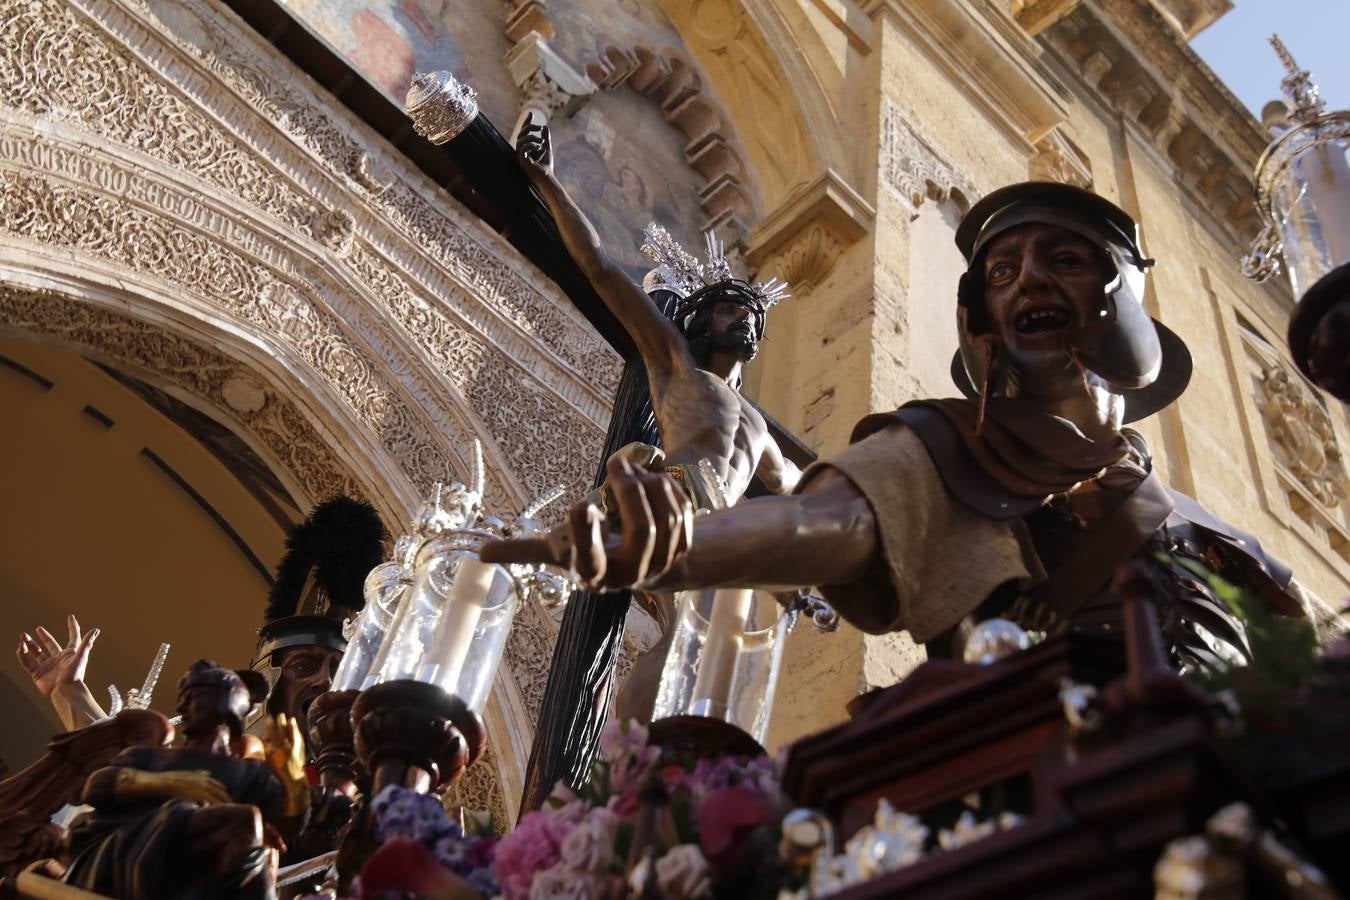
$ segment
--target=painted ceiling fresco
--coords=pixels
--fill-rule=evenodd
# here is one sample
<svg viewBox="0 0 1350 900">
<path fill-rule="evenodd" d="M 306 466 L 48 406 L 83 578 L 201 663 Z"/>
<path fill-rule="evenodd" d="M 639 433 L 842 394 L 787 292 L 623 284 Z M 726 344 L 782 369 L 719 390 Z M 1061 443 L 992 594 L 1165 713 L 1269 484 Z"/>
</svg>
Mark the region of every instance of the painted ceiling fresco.
<svg viewBox="0 0 1350 900">
<path fill-rule="evenodd" d="M 623 86 L 597 92 L 572 118 L 552 121 L 556 173 L 597 227 L 608 252 L 639 279 L 649 267 L 639 250 L 642 228 L 652 219 L 661 222 L 694 250 L 702 246 L 699 229 L 705 218 L 696 196 L 702 181 L 683 159 L 683 136 L 662 117 L 655 100 Z M 400 104 L 416 71 L 449 70 L 478 91 L 481 111 L 505 134 L 517 118 L 521 98 L 503 59 L 513 45 L 505 33 L 505 4 L 484 0 L 286 0 L 293 13 L 338 50 L 362 74 Z M 575 0 L 551 3 L 546 10 L 557 31 L 549 46 L 580 72 L 611 46 L 627 51 L 637 46 L 681 50 L 680 38 L 652 0 Z"/>
</svg>

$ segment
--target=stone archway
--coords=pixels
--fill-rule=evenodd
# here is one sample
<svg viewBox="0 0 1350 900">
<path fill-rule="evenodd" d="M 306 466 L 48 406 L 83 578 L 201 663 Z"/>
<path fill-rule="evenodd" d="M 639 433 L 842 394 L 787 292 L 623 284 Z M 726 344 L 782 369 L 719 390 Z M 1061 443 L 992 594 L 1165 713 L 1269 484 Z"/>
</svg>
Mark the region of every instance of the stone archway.
<svg viewBox="0 0 1350 900">
<path fill-rule="evenodd" d="M 264 383 L 249 366 L 211 346 L 174 334 L 132 316 L 51 291 L 32 290 L 0 285 L 0 331 L 69 348 L 88 358 L 128 372 L 168 391 L 231 429 L 266 463 L 302 508 L 337 493 L 368 498 L 373 493 L 332 450 L 283 390 Z M 388 515 L 397 511 L 387 508 L 381 512 Z"/>
<path fill-rule="evenodd" d="M 574 497 L 589 486 L 618 372 L 618 359 L 550 284 L 498 236 L 489 232 L 354 119 L 313 90 L 276 52 L 219 6 L 197 1 L 141 4 L 111 0 L 0 0 L 0 281 L 5 327 L 153 368 L 160 353 L 187 367 L 197 384 L 180 388 L 220 410 L 212 366 L 190 346 L 249 369 L 294 415 L 240 423 L 308 500 L 339 484 L 354 485 L 394 522 L 405 521 L 433 480 L 466 476 L 473 439 L 485 445 L 489 505 L 508 514 L 546 487 L 561 481 Z M 487 715 L 494 748 L 495 789 L 479 784 L 471 793 L 506 798 L 503 821 L 512 818 L 554 634 L 546 616 L 532 608 L 521 611 Z M 128 337 L 138 329 L 155 337 L 138 351 Z"/>
</svg>

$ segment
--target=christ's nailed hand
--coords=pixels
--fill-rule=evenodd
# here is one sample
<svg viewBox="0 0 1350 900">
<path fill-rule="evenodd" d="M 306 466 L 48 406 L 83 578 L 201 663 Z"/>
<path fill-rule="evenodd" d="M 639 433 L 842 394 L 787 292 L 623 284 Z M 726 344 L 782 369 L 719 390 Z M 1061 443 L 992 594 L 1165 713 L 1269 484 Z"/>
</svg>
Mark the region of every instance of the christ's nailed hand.
<svg viewBox="0 0 1350 900">
<path fill-rule="evenodd" d="M 550 130 L 547 124 L 535 123 L 534 114 L 529 115 L 523 124 L 516 138 L 516 151 L 523 168 L 532 176 L 540 171 L 552 172 L 552 154 Z"/>
</svg>

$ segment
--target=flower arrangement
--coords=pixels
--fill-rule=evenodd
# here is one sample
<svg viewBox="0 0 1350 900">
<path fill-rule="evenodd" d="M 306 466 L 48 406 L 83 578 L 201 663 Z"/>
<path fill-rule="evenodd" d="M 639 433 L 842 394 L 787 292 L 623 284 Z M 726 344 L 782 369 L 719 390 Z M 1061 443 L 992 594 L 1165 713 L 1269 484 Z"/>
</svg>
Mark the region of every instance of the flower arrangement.
<svg viewBox="0 0 1350 900">
<path fill-rule="evenodd" d="M 499 839 L 491 833 L 491 822 L 480 823 L 477 831 L 466 833 L 459 823 L 450 818 L 438 797 L 391 785 L 383 789 L 370 803 L 376 841 L 382 845 L 367 860 L 353 886 L 361 900 L 371 900 L 389 895 L 422 897 L 431 900 L 478 900 L 499 895 L 500 891 L 493 872 L 493 860 Z"/>
<path fill-rule="evenodd" d="M 544 809 L 528 813 L 496 849 L 496 872 L 505 900 L 562 900 L 659 895 L 670 900 L 773 897 L 790 876 L 777 852 L 779 823 L 787 807 L 768 758 L 677 759 L 648 743 L 648 731 L 634 722 L 609 724 L 600 739 L 603 758 L 593 765 L 590 780 L 576 793 L 559 783 Z"/>
<path fill-rule="evenodd" d="M 668 900 L 716 900 L 720 898 L 774 898 L 780 887 L 803 880 L 803 874 L 789 869 L 778 854 L 779 826 L 787 805 L 768 758 L 683 759 L 648 744 L 648 730 L 634 722 L 612 722 L 601 736 L 602 759 L 593 764 L 589 781 L 576 792 L 558 783 L 544 808 L 526 814 L 511 833 L 499 839 L 483 834 L 467 834 L 447 815 L 436 798 L 397 787 L 386 787 L 370 804 L 379 846 L 364 867 L 355 885 L 361 899 L 410 895 L 438 900 L 580 900 L 659 896 Z"/>
</svg>

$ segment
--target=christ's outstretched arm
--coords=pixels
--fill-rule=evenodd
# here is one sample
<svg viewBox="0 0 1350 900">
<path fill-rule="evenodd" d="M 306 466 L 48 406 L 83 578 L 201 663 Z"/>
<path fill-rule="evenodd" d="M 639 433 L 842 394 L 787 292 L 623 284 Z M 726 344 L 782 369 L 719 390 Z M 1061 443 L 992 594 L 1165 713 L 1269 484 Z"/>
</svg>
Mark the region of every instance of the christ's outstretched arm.
<svg viewBox="0 0 1350 900">
<path fill-rule="evenodd" d="M 558 227 L 566 247 L 603 301 L 631 337 L 650 374 L 661 375 L 682 362 L 693 368 L 683 335 L 657 308 L 644 291 L 606 253 L 594 228 L 553 174 L 551 168 L 551 145 L 548 127 L 527 121 L 517 138 L 517 153 L 523 168 L 541 194 Z"/>
</svg>

